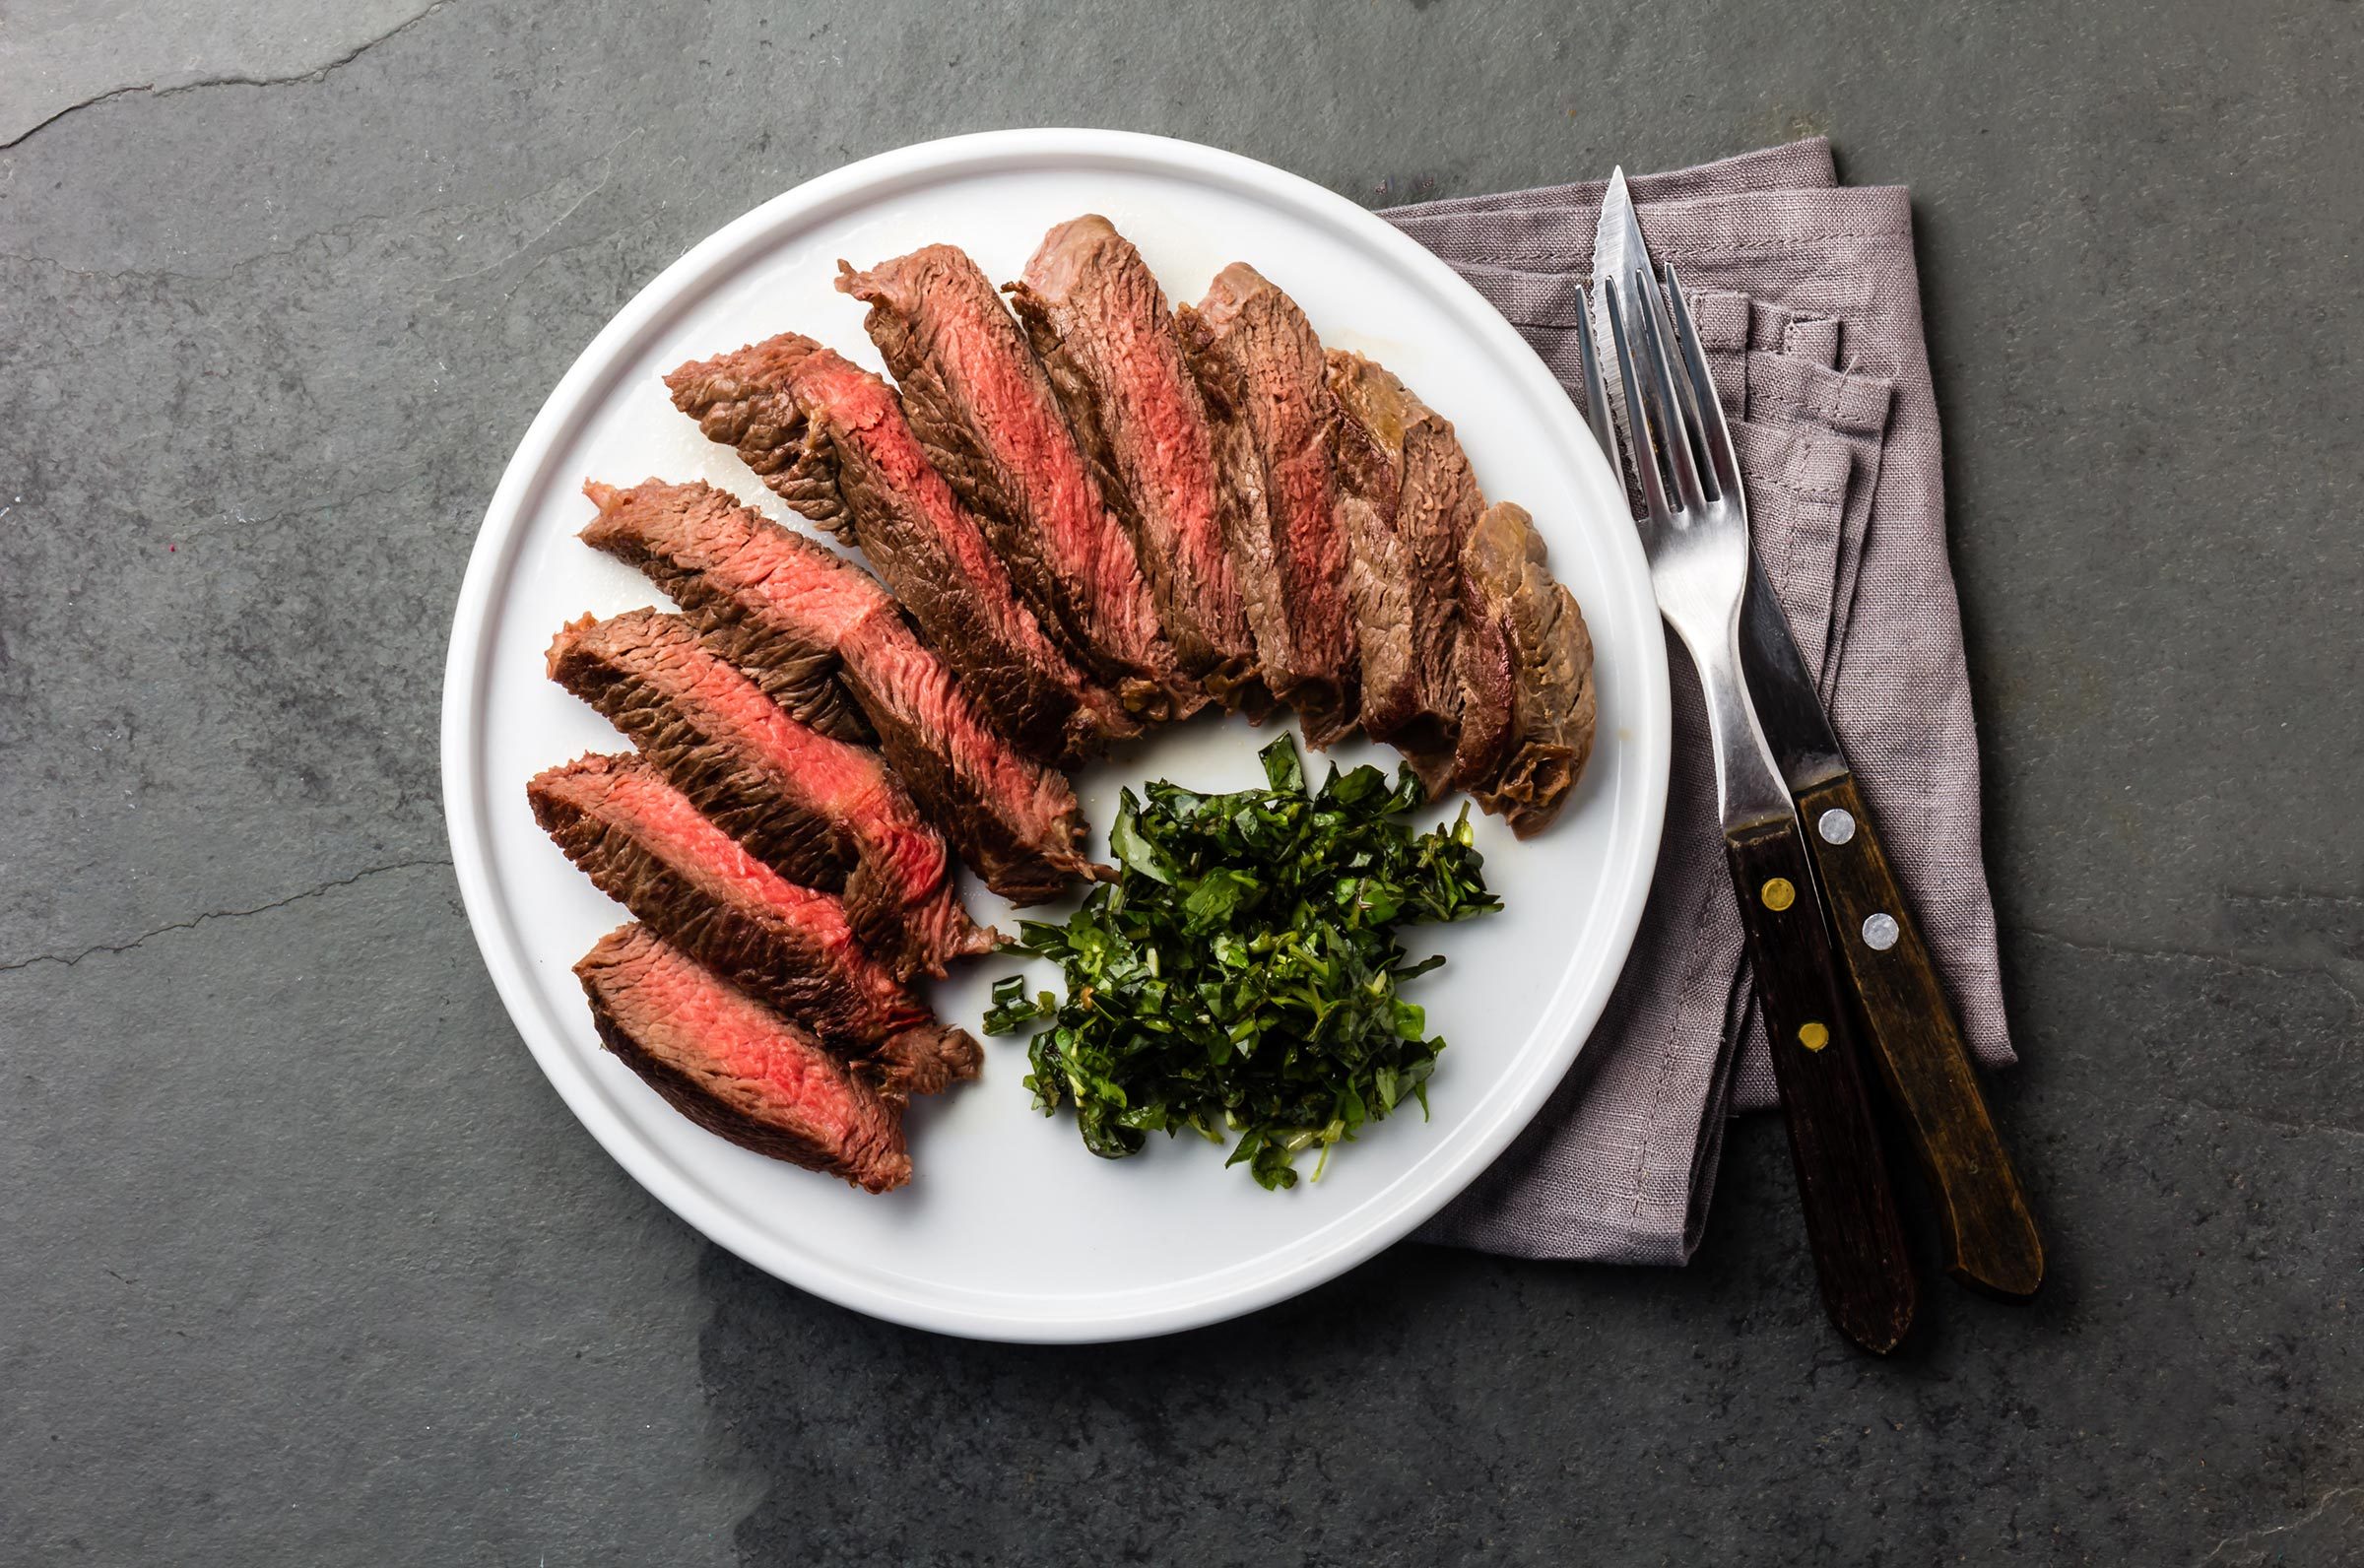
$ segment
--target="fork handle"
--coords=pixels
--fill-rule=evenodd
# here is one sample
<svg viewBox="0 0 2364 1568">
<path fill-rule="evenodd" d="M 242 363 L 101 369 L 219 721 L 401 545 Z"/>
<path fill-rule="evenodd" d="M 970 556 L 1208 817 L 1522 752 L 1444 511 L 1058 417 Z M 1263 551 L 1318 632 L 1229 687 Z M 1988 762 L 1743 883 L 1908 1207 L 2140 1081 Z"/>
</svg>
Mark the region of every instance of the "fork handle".
<svg viewBox="0 0 2364 1568">
<path fill-rule="evenodd" d="M 2025 1300 L 2034 1294 L 2044 1275 L 2044 1249 L 2029 1206 L 1980 1091 L 1967 1046 L 1852 773 L 1803 791 L 1797 803 L 1835 927 L 1839 952 L 1861 1001 L 1874 1058 L 1896 1105 L 1902 1110 L 1937 1210 L 1946 1272 L 1960 1282 L 2006 1300 Z"/>
<path fill-rule="evenodd" d="M 1915 1313 L 1918 1289 L 1837 969 L 1798 821 L 1786 813 L 1778 818 L 1726 827 L 1725 838 L 1757 994 L 1765 1021 L 1811 1250 L 1827 1314 L 1844 1335 L 1867 1350 L 1886 1354 L 1903 1339 Z"/>
</svg>

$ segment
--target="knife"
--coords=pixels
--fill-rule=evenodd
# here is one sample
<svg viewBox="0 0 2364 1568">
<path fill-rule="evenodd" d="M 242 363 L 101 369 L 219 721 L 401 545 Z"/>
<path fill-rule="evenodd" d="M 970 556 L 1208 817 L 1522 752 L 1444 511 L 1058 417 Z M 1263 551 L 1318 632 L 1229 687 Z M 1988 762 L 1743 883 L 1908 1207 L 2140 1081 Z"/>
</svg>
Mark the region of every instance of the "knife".
<svg viewBox="0 0 2364 1568">
<path fill-rule="evenodd" d="M 1965 1040 L 1839 741 L 1832 730 L 1784 614 L 1755 554 L 1752 544 L 1740 624 L 1740 661 L 1761 730 L 1800 815 L 1833 942 L 1855 991 L 1880 1072 L 1904 1120 L 1937 1211 L 1946 1273 L 1958 1281 L 2006 1300 L 2026 1300 L 2042 1282 L 2045 1253 L 2029 1206 L 1980 1090 Z M 1609 184 L 1597 232 L 1594 277 L 1656 276 L 1621 168 Z M 1713 387 L 1705 364 L 1690 366 L 1701 388 Z"/>
<path fill-rule="evenodd" d="M 1624 259 L 1612 238 L 1596 288 L 1606 306 L 1630 439 L 1622 442 L 1639 482 L 1647 523 L 1637 520 L 1659 608 L 1697 674 L 1715 767 L 1717 814 L 1758 1008 L 1764 1019 L 1806 1239 L 1825 1310 L 1842 1335 L 1875 1354 L 1891 1351 L 1909 1331 L 1919 1297 L 1849 1001 L 1814 886 L 1805 828 L 1761 733 L 1739 658 L 1739 632 L 1749 549 L 1744 490 L 1722 420 L 1708 424 L 1715 391 L 1695 387 L 1683 349 L 1695 333 L 1671 280 L 1663 299 L 1645 271 L 1614 272 Z M 1681 443 L 1698 431 L 1705 467 Z"/>
</svg>

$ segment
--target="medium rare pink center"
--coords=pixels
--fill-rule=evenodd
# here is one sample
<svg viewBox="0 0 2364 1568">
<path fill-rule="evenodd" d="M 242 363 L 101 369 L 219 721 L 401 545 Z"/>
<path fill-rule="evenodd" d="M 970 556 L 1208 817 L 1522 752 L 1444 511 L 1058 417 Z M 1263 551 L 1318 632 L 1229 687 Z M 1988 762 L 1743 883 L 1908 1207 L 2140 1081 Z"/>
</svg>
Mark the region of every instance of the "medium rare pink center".
<svg viewBox="0 0 2364 1568">
<path fill-rule="evenodd" d="M 853 939 L 841 905 L 835 899 L 787 882 L 701 815 L 689 799 L 654 775 L 636 768 L 608 776 L 609 810 L 653 847 L 663 851 L 669 864 L 700 890 L 724 903 L 764 909 L 804 931 L 831 951 L 851 947 Z"/>
<path fill-rule="evenodd" d="M 779 530 L 753 529 L 742 547 L 708 572 L 716 581 L 738 592 L 759 595 L 774 612 L 801 627 L 809 640 L 833 647 L 866 620 L 890 611 L 883 588 L 819 546 Z"/>
<path fill-rule="evenodd" d="M 917 441 L 898 404 L 882 380 L 825 349 L 807 359 L 796 376 L 798 394 L 826 409 L 838 430 L 861 442 L 863 452 L 892 489 L 918 506 L 967 588 L 992 597 L 995 620 L 1046 661 L 1058 661 L 1029 615 L 1020 616 L 1006 566 Z"/>
<path fill-rule="evenodd" d="M 857 1145 L 871 1136 L 877 1117 L 857 1097 L 844 1069 L 814 1040 L 793 1031 L 756 1003 L 726 986 L 678 951 L 665 947 L 639 972 L 634 985 L 674 1038 L 669 1043 L 680 1057 L 707 1062 L 714 1070 L 760 1087 L 833 1147 Z"/>
<path fill-rule="evenodd" d="M 821 813 L 852 834 L 868 853 L 884 860 L 909 889 L 935 887 L 946 870 L 943 842 L 892 784 L 878 753 L 834 740 L 793 720 L 732 666 L 692 641 L 682 652 L 689 666 L 679 677 L 685 691 L 734 730 L 741 743 Z M 655 679 L 668 680 L 668 670 L 650 672 Z"/>
<path fill-rule="evenodd" d="M 1096 626 L 1120 656 L 1135 663 L 1151 663 L 1157 630 L 1141 584 L 1138 561 L 1127 539 L 1107 515 L 1104 502 L 1045 386 L 1027 372 L 1032 363 L 1015 328 L 995 319 L 977 320 L 973 308 L 1001 313 L 997 301 L 976 305 L 952 278 L 939 282 L 942 328 L 934 343 L 949 379 L 964 389 L 980 431 L 995 447 L 999 466 L 1019 484 L 1046 550 L 1053 553 L 1063 575 L 1082 582 L 1105 624 Z"/>
<path fill-rule="evenodd" d="M 1196 573 L 1218 593 L 1228 597 L 1231 572 L 1228 553 L 1219 537 L 1215 513 L 1215 470 L 1207 426 L 1190 403 L 1181 378 L 1186 372 L 1168 327 L 1162 320 L 1147 322 L 1121 305 L 1098 312 L 1113 362 L 1107 392 L 1118 420 L 1136 434 L 1134 448 L 1147 471 L 1139 479 L 1155 492 L 1177 536 L 1175 543 L 1190 555 Z"/>
<path fill-rule="evenodd" d="M 1065 844 L 1065 820 L 1070 808 L 1061 776 L 1025 763 L 996 733 L 986 728 L 957 689 L 945 666 L 915 641 L 900 623 L 873 622 L 858 651 L 865 668 L 905 696 L 912 719 L 941 738 L 954 768 L 970 780 L 981 798 L 1000 802 L 1018 815 L 1013 821 L 1033 844 Z"/>
</svg>

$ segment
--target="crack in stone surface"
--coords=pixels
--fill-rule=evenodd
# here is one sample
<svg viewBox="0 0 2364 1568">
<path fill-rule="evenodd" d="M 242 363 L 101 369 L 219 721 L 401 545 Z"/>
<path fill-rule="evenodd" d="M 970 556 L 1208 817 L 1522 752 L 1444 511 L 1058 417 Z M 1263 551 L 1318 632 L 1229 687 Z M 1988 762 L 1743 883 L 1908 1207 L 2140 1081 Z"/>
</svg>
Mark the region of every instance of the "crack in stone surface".
<svg viewBox="0 0 2364 1568">
<path fill-rule="evenodd" d="M 2224 1103 L 2188 1095 L 2150 1094 L 2134 1097 L 2103 1093 L 2070 1084 L 2049 1085 L 2045 1091 L 2092 1105 L 2108 1113 L 2122 1112 L 2130 1107 L 2167 1113 L 2194 1112 L 2222 1116 L 2283 1131 L 2364 1140 L 2364 1125 L 2307 1120 L 2257 1106 Z"/>
<path fill-rule="evenodd" d="M 2125 961 L 2198 963 L 2269 980 L 2324 979 L 2358 1007 L 2364 1007 L 2364 965 L 2344 958 L 2320 942 L 2311 944 L 2316 951 L 2269 957 L 2249 947 L 2237 951 L 2141 947 L 2103 942 L 2083 941 L 2029 927 L 2013 927 L 2010 934 L 2028 937 L 2071 952 L 2092 954 Z M 2348 1140 L 2364 1139 L 2364 1123 L 2338 1119 L 2314 1119 L 2256 1104 L 2226 1103 L 2196 1096 L 2152 1093 L 2133 1102 L 2162 1112 L 2194 1112 L 2227 1117 L 2284 1131 Z M 2355 903 L 2336 895 L 2294 894 L 2277 901 L 2313 906 Z M 2345 1060 L 2345 1040 L 2325 1068 Z"/>
<path fill-rule="evenodd" d="M 446 857 L 427 857 L 365 868 L 347 877 L 330 881 L 257 906 L 201 912 L 193 917 L 160 926 L 121 943 L 96 944 L 71 953 L 41 953 L 0 964 L 0 974 L 46 964 L 73 967 L 92 955 L 127 953 L 159 936 L 194 929 L 209 922 L 239 919 L 271 912 L 385 874 L 427 867 L 448 867 L 453 863 Z"/>
<path fill-rule="evenodd" d="M 274 77 L 228 75 L 196 77 L 188 80 L 133 84 L 114 88 L 64 106 L 15 136 L 0 142 L 0 150 L 16 148 L 43 129 L 76 112 L 115 98 L 138 95 L 162 98 L 205 88 L 232 86 L 267 88 L 318 81 L 441 11 L 451 0 L 434 0 L 427 8 L 385 32 L 360 43 L 343 54 L 304 71 Z"/>
<path fill-rule="evenodd" d="M 387 226 L 399 223 L 415 224 L 435 208 L 409 214 L 363 214 L 303 234 L 287 244 L 242 257 L 216 273 L 199 273 L 137 267 L 106 271 L 73 267 L 54 257 L 14 252 L 0 252 L 0 263 L 48 268 L 66 277 L 110 284 L 147 283 L 222 284 L 235 280 L 242 273 L 274 261 L 294 259 L 323 241 L 355 237 L 371 226 Z"/>
<path fill-rule="evenodd" d="M 2285 959 L 2260 955 L 2257 949 L 2220 950 L 2200 948 L 2150 948 L 2094 941 L 2084 941 L 2033 927 L 2015 926 L 2008 931 L 2069 950 L 2127 960 L 2217 963 L 2240 973 L 2281 979 L 2303 976 L 2323 977 L 2359 1007 L 2364 1007 L 2364 964 L 2326 955 Z"/>
<path fill-rule="evenodd" d="M 643 134 L 646 127 L 637 127 L 612 144 L 603 153 L 568 171 L 566 175 L 536 192 L 507 206 L 512 211 L 549 194 L 569 179 L 595 166 L 605 165 L 597 180 L 553 220 L 494 261 L 437 281 L 438 289 L 499 272 L 530 253 L 614 181 L 616 172 L 613 161 L 617 153 Z M 552 256 L 580 245 L 549 252 Z"/>
<path fill-rule="evenodd" d="M 273 262 L 296 260 L 338 240 L 361 241 L 396 225 L 406 236 L 449 227 L 456 212 L 471 229 L 514 214 L 556 193 L 571 181 L 597 170 L 597 179 L 553 220 L 517 241 L 493 261 L 431 282 L 436 290 L 503 271 L 530 257 L 532 261 L 518 281 L 542 263 L 646 225 L 656 212 L 644 212 L 623 226 L 549 249 L 536 251 L 617 179 L 616 154 L 645 134 L 645 127 L 636 127 L 597 154 L 574 164 L 557 178 L 529 192 L 484 207 L 426 206 L 409 212 L 361 214 L 298 235 L 291 240 L 237 259 L 216 272 L 197 272 L 139 266 L 108 270 L 75 267 L 54 256 L 0 250 L 0 264 L 44 269 L 69 279 L 109 286 L 148 285 L 220 286 Z M 53 368 L 56 361 L 34 361 L 20 368 Z"/>
<path fill-rule="evenodd" d="M 2217 1561 L 2227 1547 L 2251 1542 L 2262 1536 L 2280 1535 L 2302 1528 L 2323 1516 L 2332 1503 L 2342 1497 L 2364 1491 L 2364 1487 L 2344 1486 L 2331 1489 L 2306 1513 L 2286 1524 L 2256 1529 L 2224 1537 L 2200 1563 L 2199 1568 Z"/>
</svg>

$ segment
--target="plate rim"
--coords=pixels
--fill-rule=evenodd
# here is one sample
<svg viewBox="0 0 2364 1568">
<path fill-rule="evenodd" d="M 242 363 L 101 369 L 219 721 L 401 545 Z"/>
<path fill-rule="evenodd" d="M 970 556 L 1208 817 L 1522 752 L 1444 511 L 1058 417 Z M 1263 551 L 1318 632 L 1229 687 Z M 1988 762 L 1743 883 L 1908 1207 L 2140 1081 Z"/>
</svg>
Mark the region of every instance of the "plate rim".
<svg viewBox="0 0 2364 1568">
<path fill-rule="evenodd" d="M 1636 749 L 1643 792 L 1632 866 L 1598 967 L 1547 1071 L 1420 1190 L 1352 1235 L 1253 1281 L 1162 1306 L 1084 1317 L 1042 1318 L 927 1301 L 797 1257 L 784 1259 L 761 1231 L 717 1206 L 615 1111 L 542 1005 L 521 941 L 504 918 L 491 872 L 492 825 L 472 733 L 492 672 L 488 608 L 525 543 L 523 502 L 593 404 L 602 376 L 618 374 L 639 337 L 727 278 L 741 251 L 769 242 L 775 229 L 823 218 L 831 207 L 915 182 L 1006 168 L 1115 166 L 1227 184 L 1348 233 L 1441 294 L 1478 306 L 1470 322 L 1549 397 L 1540 411 L 1601 486 L 1615 484 L 1580 416 L 1541 359 L 1499 312 L 1442 260 L 1367 209 L 1312 180 L 1227 150 L 1146 133 L 1083 128 L 1031 128 L 978 132 L 913 144 L 840 165 L 766 200 L 701 239 L 642 287 L 591 339 L 546 398 L 504 469 L 480 523 L 456 602 L 445 665 L 439 731 L 441 784 L 453 866 L 473 937 L 511 1023 L 569 1111 L 630 1177 L 696 1232 L 776 1278 L 848 1309 L 910 1327 L 992 1341 L 1083 1343 L 1148 1338 L 1220 1322 L 1292 1297 L 1340 1275 L 1410 1234 L 1473 1183 L 1534 1120 L 1589 1042 L 1630 952 L 1655 876 L 1669 785 L 1672 710 L 1664 638 L 1637 638 L 1643 702 L 1622 743 Z M 1607 540 L 1609 555 L 1655 626 L 1657 618 L 1638 536 L 1628 531 Z"/>
</svg>

